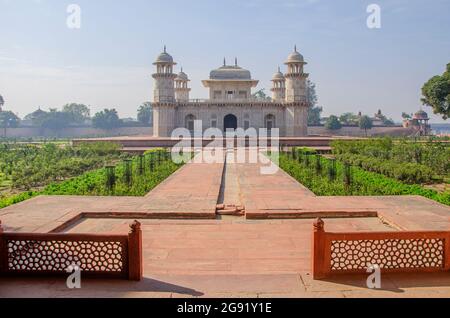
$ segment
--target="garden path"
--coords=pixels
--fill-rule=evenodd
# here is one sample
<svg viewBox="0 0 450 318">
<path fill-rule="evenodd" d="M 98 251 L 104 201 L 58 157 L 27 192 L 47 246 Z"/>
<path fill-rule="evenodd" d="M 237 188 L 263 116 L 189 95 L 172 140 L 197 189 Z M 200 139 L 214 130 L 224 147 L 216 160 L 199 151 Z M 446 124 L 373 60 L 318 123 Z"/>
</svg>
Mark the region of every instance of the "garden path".
<svg viewBox="0 0 450 318">
<path fill-rule="evenodd" d="M 128 223 L 137 218 L 142 222 L 144 252 L 144 279 L 140 282 L 101 280 L 83 280 L 81 290 L 67 290 L 64 279 L 10 278 L 0 280 L 0 297 L 241 297 L 450 297 L 450 279 L 447 273 L 407 275 L 382 275 L 382 290 L 367 290 L 365 275 L 344 276 L 324 281 L 312 281 L 310 271 L 310 255 L 312 223 L 316 216 L 328 217 L 325 222 L 327 231 L 395 231 L 399 229 L 416 230 L 450 230 L 450 208 L 425 198 L 409 196 L 395 197 L 318 197 L 280 170 L 273 175 L 261 175 L 262 164 L 238 163 L 230 165 L 231 188 L 225 189 L 227 200 L 235 201 L 238 195 L 240 202 L 246 206 L 246 217 L 230 217 L 226 216 L 216 219 L 215 210 L 222 180 L 223 164 L 190 163 L 184 166 L 145 197 L 105 197 L 41 196 L 1 210 L 0 215 L 5 231 L 28 232 L 47 232 L 84 213 L 95 213 L 95 218 L 80 218 L 64 231 L 74 233 L 128 233 Z M 338 218 L 351 211 L 356 217 Z"/>
</svg>

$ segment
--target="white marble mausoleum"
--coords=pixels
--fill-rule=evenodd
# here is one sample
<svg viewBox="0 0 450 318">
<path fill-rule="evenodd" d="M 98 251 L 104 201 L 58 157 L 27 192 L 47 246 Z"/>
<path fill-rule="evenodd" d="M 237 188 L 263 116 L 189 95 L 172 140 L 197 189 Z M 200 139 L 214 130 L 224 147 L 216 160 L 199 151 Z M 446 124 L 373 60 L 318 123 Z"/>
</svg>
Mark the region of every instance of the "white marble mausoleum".
<svg viewBox="0 0 450 318">
<path fill-rule="evenodd" d="M 173 69 L 176 64 L 173 58 L 164 47 L 164 52 L 159 55 L 154 63 L 157 72 L 153 74 L 154 81 L 153 116 L 154 137 L 170 137 L 175 128 L 184 127 L 192 131 L 196 120 L 202 120 L 203 130 L 213 127 L 223 130 L 241 128 L 269 129 L 278 128 L 280 136 L 291 137 L 307 136 L 307 123 L 308 105 L 306 93 L 306 82 L 309 75 L 303 70 L 306 63 L 303 56 L 295 49 L 288 57 L 285 63 L 287 69 L 284 75 L 279 68 L 272 78 L 272 97 L 265 99 L 252 96 L 252 89 L 257 86 L 258 80 L 252 79 L 250 71 L 238 66 L 237 59 L 234 65 L 227 65 L 224 59 L 223 66 L 211 71 L 208 79 L 202 81 L 203 85 L 209 90 L 209 99 L 203 100 L 190 98 L 189 77 L 181 70 L 180 74 L 175 74 Z"/>
</svg>

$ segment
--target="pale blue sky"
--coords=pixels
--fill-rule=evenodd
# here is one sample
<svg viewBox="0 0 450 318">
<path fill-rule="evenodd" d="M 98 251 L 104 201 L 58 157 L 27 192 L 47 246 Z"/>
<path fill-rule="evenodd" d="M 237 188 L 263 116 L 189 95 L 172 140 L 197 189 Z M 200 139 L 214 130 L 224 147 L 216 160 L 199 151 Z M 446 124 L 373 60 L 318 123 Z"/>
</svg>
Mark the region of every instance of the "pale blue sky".
<svg viewBox="0 0 450 318">
<path fill-rule="evenodd" d="M 296 44 L 309 63 L 307 67 L 312 81 L 316 83 L 320 106 L 324 107 L 325 115 L 361 111 L 372 115 L 379 107 L 389 116 L 399 121 L 402 111 L 413 112 L 420 107 L 420 88 L 427 79 L 444 71 L 446 64 L 450 62 L 450 0 L 386 0 L 380 1 L 344 0 L 247 0 L 126 0 L 0 0 L 1 23 L 0 30 L 0 93 L 7 101 L 6 107 L 23 116 L 40 106 L 45 108 L 62 106 L 65 102 L 78 102 L 90 105 L 94 112 L 106 107 L 116 107 L 122 117 L 135 116 L 137 105 L 152 98 L 152 63 L 166 43 L 169 52 L 190 77 L 193 98 L 207 97 L 207 90 L 201 86 L 201 80 L 208 78 L 210 70 L 221 65 L 224 55 L 231 64 L 236 55 L 241 66 L 251 70 L 254 78 L 261 81 L 259 87 L 269 89 L 271 76 L 283 62 Z M 81 30 L 69 30 L 66 25 L 66 7 L 72 3 L 80 4 L 82 11 Z M 382 28 L 378 30 L 368 29 L 366 7 L 372 3 L 380 4 L 382 11 Z M 433 116 L 434 122 L 444 122 L 439 117 Z"/>
</svg>

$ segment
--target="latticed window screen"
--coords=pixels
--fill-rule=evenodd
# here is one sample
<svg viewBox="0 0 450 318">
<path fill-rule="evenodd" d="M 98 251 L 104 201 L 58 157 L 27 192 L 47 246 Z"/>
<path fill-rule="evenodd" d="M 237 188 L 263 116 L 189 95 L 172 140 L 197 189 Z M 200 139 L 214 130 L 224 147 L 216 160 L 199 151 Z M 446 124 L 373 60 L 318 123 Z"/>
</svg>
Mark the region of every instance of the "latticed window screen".
<svg viewBox="0 0 450 318">
<path fill-rule="evenodd" d="M 365 270 L 370 265 L 379 265 L 381 269 L 408 269 L 431 268 L 443 268 L 445 263 L 444 258 L 444 253 L 445 239 L 388 239 L 384 240 L 336 240 L 331 242 L 331 271 L 359 270 Z"/>
<path fill-rule="evenodd" d="M 7 240 L 8 258 L 8 271 L 51 271 L 60 272 L 64 271 L 71 265 L 78 265 L 82 271 L 91 272 L 121 272 L 125 270 L 126 261 L 125 256 L 126 248 L 123 242 L 105 241 L 98 242 L 94 241 L 65 241 L 55 240 L 51 241 L 29 240 Z"/>
</svg>

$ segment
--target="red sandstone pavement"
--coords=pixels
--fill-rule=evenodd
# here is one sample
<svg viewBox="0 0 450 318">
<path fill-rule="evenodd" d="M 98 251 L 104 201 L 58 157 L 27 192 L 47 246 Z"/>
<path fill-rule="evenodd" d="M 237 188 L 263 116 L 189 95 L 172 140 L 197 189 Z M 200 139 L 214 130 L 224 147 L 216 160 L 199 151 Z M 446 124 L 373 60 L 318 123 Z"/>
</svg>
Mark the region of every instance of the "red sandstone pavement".
<svg viewBox="0 0 450 318">
<path fill-rule="evenodd" d="M 341 276 L 322 281 L 315 281 L 311 279 L 309 263 L 310 259 L 310 236 L 313 220 L 275 220 L 253 221 L 242 218 L 226 218 L 222 220 L 142 220 L 144 248 L 144 279 L 140 282 L 109 280 L 82 280 L 82 288 L 78 290 L 68 290 L 63 279 L 22 278 L 16 279 L 9 278 L 0 280 L 0 297 L 183 297 L 384 297 L 450 297 L 450 277 L 448 273 L 426 274 L 402 275 L 382 275 L 382 290 L 369 290 L 366 286 L 367 277 L 363 275 Z M 84 232 L 115 233 L 122 233 L 126 230 L 131 220 L 83 220 L 68 232 L 74 233 Z M 347 219 L 345 224 L 339 219 L 327 219 L 327 225 L 331 231 L 346 231 L 349 225 L 356 231 L 380 230 L 387 231 L 394 230 L 376 218 Z"/>
<path fill-rule="evenodd" d="M 72 140 L 75 142 L 80 141 L 87 142 L 110 141 L 130 140 L 137 141 L 135 140 L 142 141 L 146 141 L 150 140 L 157 141 L 161 141 L 174 140 L 170 137 L 155 137 L 151 135 L 138 135 L 134 136 L 121 136 L 111 137 L 89 138 L 82 138 Z M 361 137 L 337 136 L 312 136 L 308 137 L 280 137 L 280 140 L 320 140 L 341 139 L 361 139 Z M 192 138 L 192 140 L 198 140 L 201 138 Z M 214 140 L 214 138 L 209 138 L 210 140 Z"/>
<path fill-rule="evenodd" d="M 215 218 L 217 199 L 219 195 L 221 177 L 223 169 L 223 164 L 206 164 L 188 163 L 168 178 L 145 197 L 100 197 L 78 196 L 40 196 L 0 210 L 0 217 L 5 231 L 22 232 L 49 232 L 83 213 L 92 213 L 109 215 L 118 214 L 136 217 L 160 218 L 172 217 Z"/>
<path fill-rule="evenodd" d="M 152 211 L 158 212 L 162 211 L 167 212 L 180 212 L 201 213 L 209 215 L 215 214 L 221 183 L 223 168 L 223 163 L 204 164 L 200 163 L 190 163 L 167 179 L 154 190 L 147 195 L 143 207 Z"/>
<path fill-rule="evenodd" d="M 256 164 L 245 163 L 237 164 L 242 202 L 245 206 L 247 218 L 313 218 L 319 216 L 337 216 L 343 212 L 347 213 L 352 212 L 356 215 L 375 214 L 397 228 L 403 230 L 450 230 L 450 207 L 444 205 L 420 196 L 384 196 L 372 197 L 368 196 L 338 197 L 317 197 L 313 193 L 280 169 L 274 175 L 265 175 L 260 173 L 261 164 Z"/>
<path fill-rule="evenodd" d="M 221 220 L 142 220 L 143 240 L 145 271 L 146 275 L 164 274 L 177 275 L 201 274 L 220 275 L 230 274 L 234 275 L 245 274 L 292 274 L 310 271 L 310 253 L 312 226 L 312 220 L 281 220 L 249 221 L 244 218 L 226 217 Z M 80 222 L 67 232 L 72 233 L 126 233 L 130 223 L 134 220 L 108 220 L 88 219 Z M 396 231 L 376 218 L 355 218 L 343 223 L 338 219 L 328 219 L 327 224 L 332 231 L 345 231 L 351 228 L 355 231 Z"/>
<path fill-rule="evenodd" d="M 373 297 L 450 297 L 450 275 L 446 274 L 382 275 L 382 291 L 368 290 L 365 285 L 366 277 L 360 275 L 339 277 L 324 281 L 312 281 L 310 274 L 310 241 L 313 219 L 318 215 L 329 217 L 325 222 L 328 231 L 450 230 L 450 208 L 420 197 L 317 197 L 282 171 L 270 176 L 259 174 L 259 164 L 237 164 L 228 177 L 235 178 L 240 190 L 240 200 L 246 206 L 247 218 L 227 217 L 215 220 L 193 220 L 194 216 L 215 218 L 215 205 L 219 196 L 222 164 L 188 164 L 143 198 L 39 197 L 5 209 L 0 210 L 0 217 L 7 231 L 32 232 L 47 232 L 84 212 L 96 212 L 109 216 L 112 212 L 121 214 L 124 219 L 80 219 L 66 231 L 80 233 L 127 233 L 129 223 L 140 214 L 149 217 L 188 216 L 191 220 L 156 220 L 142 219 L 144 242 L 144 280 L 138 283 L 123 281 L 83 281 L 83 289 L 74 291 L 67 290 L 62 279 L 1 279 L 0 284 L 0 297 L 23 296 L 56 297 L 233 297 Z M 332 219 L 341 212 L 363 213 L 380 217 Z M 265 220 L 252 220 L 249 218 L 287 218 L 291 219 Z"/>
</svg>

